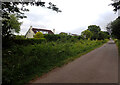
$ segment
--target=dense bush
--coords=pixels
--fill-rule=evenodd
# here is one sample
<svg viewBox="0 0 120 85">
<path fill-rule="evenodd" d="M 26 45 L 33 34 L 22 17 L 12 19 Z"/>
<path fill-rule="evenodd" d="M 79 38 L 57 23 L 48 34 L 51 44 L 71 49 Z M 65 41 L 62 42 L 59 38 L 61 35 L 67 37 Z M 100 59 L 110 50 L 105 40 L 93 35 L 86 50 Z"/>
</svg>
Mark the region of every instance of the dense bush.
<svg viewBox="0 0 120 85">
<path fill-rule="evenodd" d="M 34 36 L 34 38 L 44 38 L 44 36 L 42 32 L 37 32 Z"/>
<path fill-rule="evenodd" d="M 35 78 L 37 76 L 41 76 L 42 74 L 47 72 L 54 68 L 63 64 L 66 63 L 67 60 L 76 58 L 77 57 L 75 56 L 80 57 L 76 55 L 80 54 L 85 53 L 101 45 L 107 41 L 96 41 L 84 40 L 80 40 L 76 42 L 67 42 L 65 43 L 53 42 L 38 44 L 23 46 L 24 45 L 16 45 L 8 49 L 4 50 L 3 51 L 3 61 L 2 63 L 3 67 L 2 72 L 3 70 L 3 76 L 2 78 L 3 84 L 9 85 L 7 84 L 13 84 L 17 85 L 20 84 L 20 85 L 26 82 L 27 82 L 33 78 Z M 22 42 L 20 41 L 17 41 L 17 43 L 20 42 L 22 44 Z M 26 44 L 28 41 L 26 42 L 25 40 Z M 33 40 L 32 38 L 31 40 Z"/>
<path fill-rule="evenodd" d="M 32 45 L 35 44 L 39 44 L 43 42 L 46 42 L 46 39 L 44 38 L 37 39 L 35 38 L 21 38 L 17 39 L 13 38 L 14 39 L 5 39 L 1 40 L 3 41 L 3 48 L 7 48 L 11 47 L 15 45 L 24 45 L 24 46 L 32 44 Z"/>
<path fill-rule="evenodd" d="M 52 34 L 45 34 L 44 37 L 47 41 L 58 41 L 56 40 L 60 39 L 60 37 L 57 33 L 56 35 Z"/>
<path fill-rule="evenodd" d="M 25 36 L 21 35 L 17 35 L 16 34 L 15 39 L 25 39 Z"/>
<path fill-rule="evenodd" d="M 50 42 L 55 41 L 63 43 L 64 42 L 75 42 L 81 39 L 85 39 L 81 36 L 75 36 L 67 35 L 63 35 L 55 34 L 57 35 L 50 34 L 46 34 L 45 33 L 44 38 L 24 38 L 24 36 L 20 36 L 18 35 L 13 37 L 9 39 L 7 39 L 3 38 L 2 42 L 3 40 L 3 48 L 7 48 L 11 47 L 11 46 L 16 44 L 19 45 L 24 45 L 24 46 L 32 44 L 32 45 L 36 43 L 37 44 L 39 44 L 43 42 Z"/>
<path fill-rule="evenodd" d="M 51 41 L 59 41 L 63 42 L 72 41 L 83 39 L 85 39 L 81 36 L 74 36 L 62 34 L 54 34 L 56 35 L 52 34 L 45 34 L 44 37 L 48 42 Z"/>
<path fill-rule="evenodd" d="M 13 43 L 20 45 L 26 45 L 33 44 L 31 45 L 35 44 L 39 44 L 43 42 L 46 42 L 46 39 L 44 38 L 39 38 L 41 39 L 35 38 L 29 38 L 25 39 L 14 39 L 13 40 L 12 39 Z"/>
<path fill-rule="evenodd" d="M 88 39 L 92 39 L 90 38 L 94 35 L 93 34 L 91 31 L 87 30 L 84 31 L 80 34 L 85 37 L 84 38 Z"/>
</svg>

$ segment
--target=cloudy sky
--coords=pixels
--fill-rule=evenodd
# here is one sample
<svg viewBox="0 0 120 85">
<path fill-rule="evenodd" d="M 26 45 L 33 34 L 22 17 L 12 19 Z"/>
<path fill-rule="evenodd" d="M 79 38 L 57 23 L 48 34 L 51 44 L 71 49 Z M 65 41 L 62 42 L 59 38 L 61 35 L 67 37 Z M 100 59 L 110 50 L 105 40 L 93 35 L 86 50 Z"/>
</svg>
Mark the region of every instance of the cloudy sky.
<svg viewBox="0 0 120 85">
<path fill-rule="evenodd" d="M 111 21 L 115 19 L 117 17 L 117 13 L 113 12 L 113 7 L 108 5 L 113 2 L 110 0 L 46 0 L 46 2 L 51 2 L 57 5 L 57 7 L 63 11 L 59 13 L 58 13 L 49 9 L 41 7 L 31 6 L 26 7 L 30 10 L 29 12 L 25 12 L 25 15 L 27 15 L 27 18 L 25 19 L 19 20 L 23 22 L 22 26 L 21 24 L 21 28 L 20 35 L 25 35 L 29 28 L 31 26 L 35 28 L 40 28 L 52 30 L 55 29 L 55 33 L 65 32 L 68 33 L 79 34 L 83 31 L 86 30 L 89 25 L 99 25 L 103 31 L 104 30 L 105 30 L 106 25 Z"/>
</svg>

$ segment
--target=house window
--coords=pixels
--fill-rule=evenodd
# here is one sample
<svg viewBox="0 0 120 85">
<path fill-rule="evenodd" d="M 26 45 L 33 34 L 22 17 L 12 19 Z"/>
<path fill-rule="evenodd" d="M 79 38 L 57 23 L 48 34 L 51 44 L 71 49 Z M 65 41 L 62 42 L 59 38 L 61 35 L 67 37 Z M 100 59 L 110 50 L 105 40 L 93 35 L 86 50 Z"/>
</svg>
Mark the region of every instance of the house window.
<svg viewBox="0 0 120 85">
<path fill-rule="evenodd" d="M 42 32 L 43 34 L 43 31 L 39 31 Z"/>
<path fill-rule="evenodd" d="M 45 34 L 45 31 L 43 31 L 43 34 Z"/>
</svg>

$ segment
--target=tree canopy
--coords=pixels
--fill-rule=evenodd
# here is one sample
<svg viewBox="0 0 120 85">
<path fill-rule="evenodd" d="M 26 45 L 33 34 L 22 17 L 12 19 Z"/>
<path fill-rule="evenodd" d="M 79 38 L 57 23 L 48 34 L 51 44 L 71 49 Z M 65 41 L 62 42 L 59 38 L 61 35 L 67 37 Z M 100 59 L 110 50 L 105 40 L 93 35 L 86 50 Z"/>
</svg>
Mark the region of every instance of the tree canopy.
<svg viewBox="0 0 120 85">
<path fill-rule="evenodd" d="M 99 34 L 98 40 L 109 39 L 110 37 L 110 36 L 108 32 L 100 31 Z"/>
<path fill-rule="evenodd" d="M 10 26 L 14 28 L 14 32 L 19 33 L 20 29 L 20 24 L 21 26 L 22 22 L 18 22 L 18 18 L 14 15 L 16 14 L 12 14 L 11 16 L 10 14 L 10 20 L 9 18 Z"/>
<path fill-rule="evenodd" d="M 113 36 L 119 39 L 120 39 L 120 18 L 117 18 L 117 19 L 110 23 L 111 24 L 110 27 L 107 27 L 112 30 L 112 35 L 115 35 Z"/>
<path fill-rule="evenodd" d="M 120 39 L 120 16 L 117 17 L 119 18 L 115 18 L 117 19 L 113 21 L 108 24 L 106 28 L 107 28 L 108 32 L 111 34 L 112 32 L 112 36 L 118 39 Z M 117 12 L 120 8 L 120 0 L 114 1 L 116 0 L 112 0 L 114 2 L 111 4 L 114 8 L 114 11 Z"/>
<path fill-rule="evenodd" d="M 92 32 L 93 34 L 94 35 L 90 38 L 94 39 L 98 39 L 99 35 L 99 33 L 101 30 L 99 26 L 94 25 L 90 25 L 89 27 L 88 25 L 88 30 Z"/>
<path fill-rule="evenodd" d="M 88 39 L 89 38 L 90 40 L 93 35 L 93 33 L 91 31 L 87 30 L 86 30 L 81 33 L 84 38 Z"/>
<path fill-rule="evenodd" d="M 120 9 L 120 0 L 117 1 L 113 0 L 112 1 L 114 2 L 110 4 L 115 8 L 113 9 L 115 12 Z"/>
<path fill-rule="evenodd" d="M 94 40 L 98 39 L 99 40 L 109 39 L 110 37 L 108 32 L 101 31 L 101 28 L 99 26 L 93 25 L 91 25 L 87 27 L 89 28 L 81 33 L 81 34 L 84 38 Z"/>
<path fill-rule="evenodd" d="M 3 29 L 2 31 L 3 31 L 2 35 L 3 37 L 6 36 L 10 36 L 10 35 L 15 33 L 19 33 L 21 24 L 23 23 L 18 21 L 19 20 L 18 17 L 17 18 L 15 14 L 9 14 L 10 19 L 7 19 L 3 18 L 2 21 L 3 27 L 2 25 Z M 6 29 L 5 30 L 5 28 L 6 28 Z"/>
<path fill-rule="evenodd" d="M 97 33 L 101 31 L 100 27 L 95 25 L 90 25 L 89 27 L 88 25 L 88 30 L 94 33 Z"/>
</svg>

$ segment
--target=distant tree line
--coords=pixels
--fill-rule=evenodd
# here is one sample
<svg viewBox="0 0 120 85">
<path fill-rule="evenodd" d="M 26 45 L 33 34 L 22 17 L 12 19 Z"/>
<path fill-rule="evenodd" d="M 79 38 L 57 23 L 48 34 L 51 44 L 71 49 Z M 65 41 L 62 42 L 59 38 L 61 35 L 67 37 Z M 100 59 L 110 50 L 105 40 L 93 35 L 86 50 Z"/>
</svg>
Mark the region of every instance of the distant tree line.
<svg viewBox="0 0 120 85">
<path fill-rule="evenodd" d="M 99 40 L 109 39 L 110 37 L 109 33 L 104 31 L 101 31 L 101 28 L 99 26 L 93 25 L 91 25 L 87 27 L 89 28 L 81 33 L 81 34 L 84 38 L 94 40 L 98 39 Z"/>
</svg>

